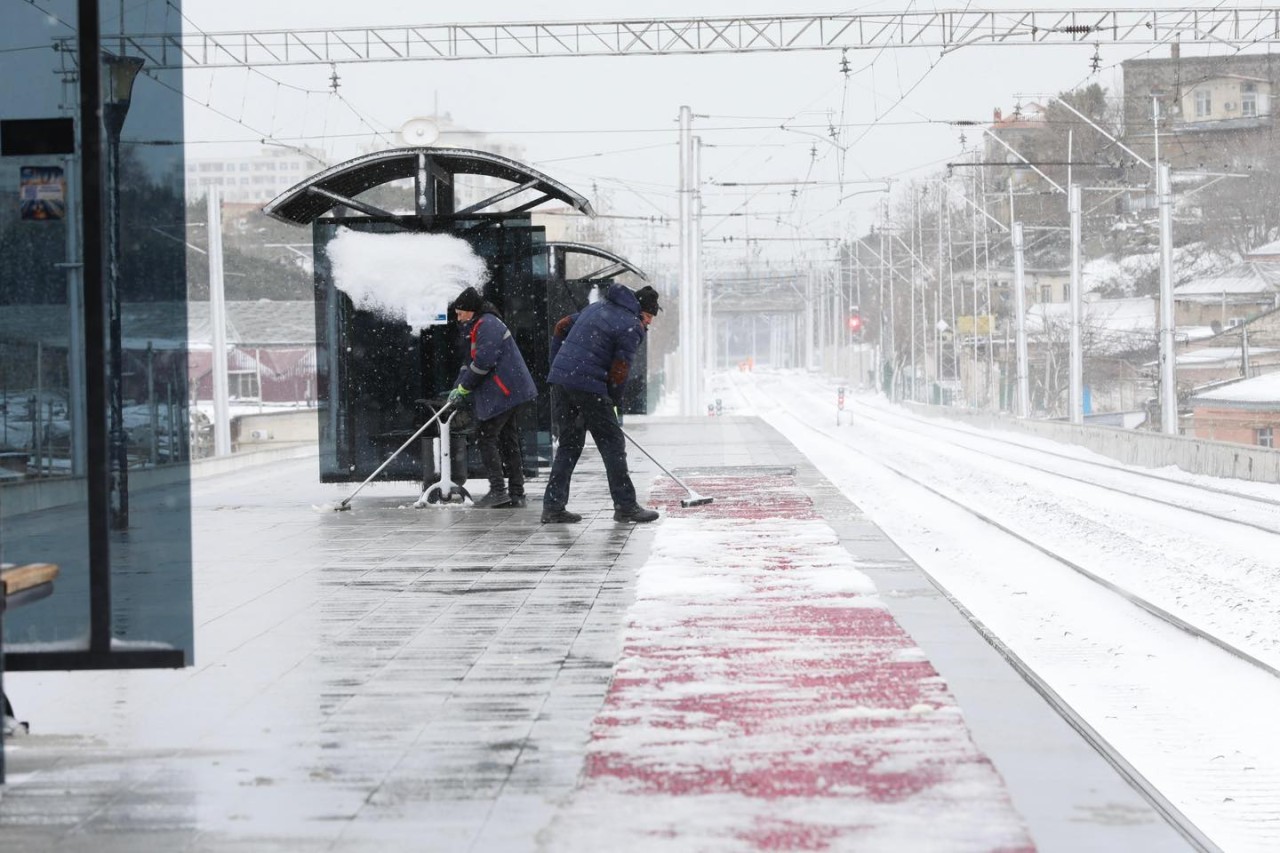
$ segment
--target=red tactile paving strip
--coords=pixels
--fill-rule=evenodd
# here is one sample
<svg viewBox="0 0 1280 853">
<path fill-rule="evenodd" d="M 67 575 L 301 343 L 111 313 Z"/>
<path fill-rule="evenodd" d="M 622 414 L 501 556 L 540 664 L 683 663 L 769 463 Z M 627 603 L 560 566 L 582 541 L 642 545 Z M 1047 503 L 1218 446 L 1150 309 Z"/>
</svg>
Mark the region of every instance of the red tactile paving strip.
<svg viewBox="0 0 1280 853">
<path fill-rule="evenodd" d="M 696 477 L 688 485 L 715 501 L 706 507 L 679 508 L 684 492 L 667 480 L 655 486 L 650 502 L 666 510 L 650 560 L 641 572 L 622 657 L 593 732 L 584 777 L 574 803 L 559 822 L 568 842 L 590 817 L 610 822 L 609 834 L 577 832 L 584 841 L 606 839 L 613 849 L 642 849 L 857 850 L 923 849 L 1025 851 L 1034 849 L 996 771 L 975 745 L 944 682 L 883 605 L 790 475 Z"/>
</svg>

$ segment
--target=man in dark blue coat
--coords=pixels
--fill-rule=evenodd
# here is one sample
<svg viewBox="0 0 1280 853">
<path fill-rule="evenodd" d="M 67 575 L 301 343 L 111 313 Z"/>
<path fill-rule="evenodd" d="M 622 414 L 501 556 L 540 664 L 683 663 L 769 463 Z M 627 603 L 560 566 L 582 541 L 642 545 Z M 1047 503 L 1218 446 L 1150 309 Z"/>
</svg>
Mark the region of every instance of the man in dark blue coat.
<svg viewBox="0 0 1280 853">
<path fill-rule="evenodd" d="M 548 377 L 559 440 L 543 500 L 542 523 L 570 523 L 580 521 L 581 515 L 566 510 L 572 474 L 584 447 L 586 432 L 590 433 L 603 459 L 613 503 L 615 521 L 648 522 L 658 518 L 658 512 L 637 505 L 635 489 L 627 470 L 625 439 L 617 415 L 633 359 L 644 339 L 646 330 L 660 309 L 656 289 L 646 286 L 635 292 L 620 284 L 612 284 L 602 299 L 557 322 L 552 342 L 551 354 L 552 366 Z"/>
<path fill-rule="evenodd" d="M 537 397 L 536 386 L 511 333 L 494 308 L 474 287 L 467 287 L 451 304 L 468 347 L 468 355 L 449 399 L 456 404 L 467 398 L 471 401 L 477 423 L 476 434 L 480 455 L 490 483 L 490 491 L 473 504 L 479 508 L 522 507 L 526 505 L 522 456 L 517 425 L 519 407 Z"/>
</svg>

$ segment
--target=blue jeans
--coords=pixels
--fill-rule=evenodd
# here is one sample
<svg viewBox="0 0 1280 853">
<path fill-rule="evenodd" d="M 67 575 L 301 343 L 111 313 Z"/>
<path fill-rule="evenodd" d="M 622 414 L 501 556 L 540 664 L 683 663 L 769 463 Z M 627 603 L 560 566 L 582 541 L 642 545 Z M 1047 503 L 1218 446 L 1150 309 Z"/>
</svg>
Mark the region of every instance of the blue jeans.
<svg viewBox="0 0 1280 853">
<path fill-rule="evenodd" d="M 586 432 L 590 433 L 604 462 L 610 491 L 615 508 L 631 508 L 637 505 L 635 489 L 627 470 L 625 439 L 608 397 L 552 384 L 551 398 L 559 440 L 543 502 L 545 510 L 560 510 L 565 508 L 569 499 L 571 477 L 584 447 Z"/>
</svg>

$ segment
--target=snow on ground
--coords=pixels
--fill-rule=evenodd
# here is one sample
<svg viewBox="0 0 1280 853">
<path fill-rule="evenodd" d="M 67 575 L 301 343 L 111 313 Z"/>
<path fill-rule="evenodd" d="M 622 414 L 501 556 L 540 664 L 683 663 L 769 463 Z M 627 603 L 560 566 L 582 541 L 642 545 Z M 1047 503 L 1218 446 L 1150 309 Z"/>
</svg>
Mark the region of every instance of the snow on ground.
<svg viewBox="0 0 1280 853">
<path fill-rule="evenodd" d="M 1160 252 L 1155 252 L 1129 254 L 1118 258 L 1113 254 L 1087 260 L 1082 266 L 1082 290 L 1087 293 L 1105 286 L 1117 288 L 1132 294 L 1135 281 L 1140 278 L 1152 275 L 1160 263 Z M 1206 250 L 1202 244 L 1195 243 L 1174 248 L 1174 285 L 1192 278 L 1212 274 L 1240 261 L 1238 256 Z"/>
<path fill-rule="evenodd" d="M 1193 521 L 1185 512 L 1031 472 L 1002 460 L 1007 453 L 990 446 L 967 452 L 945 444 L 954 437 L 920 418 L 915 425 L 874 418 L 876 405 L 853 397 L 854 423 L 836 427 L 834 385 L 799 372 L 721 377 L 718 393 L 734 413 L 758 413 L 787 437 L 910 556 L 1052 686 L 1224 850 L 1280 850 L 1280 823 L 1275 820 L 1280 782 L 1280 740 L 1272 712 L 1280 701 L 1279 680 L 1167 625 L 1029 547 L 1009 540 L 961 509 L 909 484 L 876 462 L 883 459 L 1041 541 L 1070 550 L 1071 557 L 1120 584 L 1165 594 L 1162 604 L 1184 618 L 1275 656 L 1276 613 L 1280 613 L 1280 578 L 1274 568 L 1275 535 L 1247 532 L 1214 520 Z M 1232 488 L 1279 497 L 1280 488 L 1231 482 Z M 1093 476 L 1086 466 L 1075 466 L 1075 476 Z M 1047 442 L 1058 452 L 1086 452 Z"/>
</svg>

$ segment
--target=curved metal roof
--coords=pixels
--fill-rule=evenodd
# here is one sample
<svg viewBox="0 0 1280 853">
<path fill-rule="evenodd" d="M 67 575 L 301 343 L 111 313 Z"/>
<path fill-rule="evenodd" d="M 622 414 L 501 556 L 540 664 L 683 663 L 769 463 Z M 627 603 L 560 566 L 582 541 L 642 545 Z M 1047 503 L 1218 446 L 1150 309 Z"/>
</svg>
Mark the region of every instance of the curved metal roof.
<svg viewBox="0 0 1280 853">
<path fill-rule="evenodd" d="M 598 271 L 613 274 L 619 271 L 629 271 L 645 281 L 649 281 L 647 275 L 639 268 L 623 257 L 607 250 L 593 245 L 566 241 L 553 241 L 545 244 L 548 251 L 556 251 L 569 252 L 597 257 L 611 262 L 610 266 Z M 593 274 L 588 278 L 594 278 L 597 274 Z M 614 267 L 620 268 L 615 271 Z"/>
<path fill-rule="evenodd" d="M 565 185 L 515 160 L 479 150 L 445 147 L 406 147 L 367 154 L 323 170 L 291 188 L 264 206 L 264 213 L 290 224 L 307 225 L 341 203 L 342 198 L 351 199 L 372 188 L 392 181 L 415 178 L 425 161 L 451 175 L 470 174 L 487 176 L 509 181 L 543 195 L 545 200 L 559 200 L 588 216 L 596 215 L 589 201 Z"/>
</svg>

